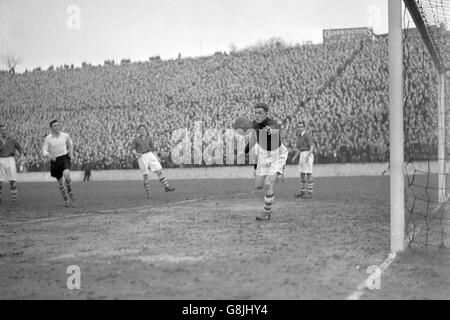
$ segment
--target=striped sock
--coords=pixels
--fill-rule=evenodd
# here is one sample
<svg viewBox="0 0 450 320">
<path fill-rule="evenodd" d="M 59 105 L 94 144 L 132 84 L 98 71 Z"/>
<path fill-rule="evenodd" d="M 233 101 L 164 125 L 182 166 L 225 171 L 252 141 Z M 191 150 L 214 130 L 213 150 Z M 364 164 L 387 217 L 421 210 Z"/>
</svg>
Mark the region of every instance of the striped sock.
<svg viewBox="0 0 450 320">
<path fill-rule="evenodd" d="M 66 179 L 65 183 L 67 190 L 67 192 L 71 199 L 73 199 L 72 187 L 71 186 L 71 181 L 67 181 Z"/>
<path fill-rule="evenodd" d="M 63 183 L 60 183 L 58 184 L 60 192 L 65 202 L 66 200 L 67 202 L 67 197 L 66 190 Z"/>
<path fill-rule="evenodd" d="M 308 191 L 311 195 L 313 193 L 314 189 L 314 182 L 312 181 L 311 180 L 308 184 Z"/>
<path fill-rule="evenodd" d="M 17 202 L 17 188 L 15 184 L 16 183 L 11 183 L 10 188 L 11 192 L 12 202 L 15 203 Z"/>
<path fill-rule="evenodd" d="M 165 188 L 169 187 L 169 184 L 165 177 L 161 176 L 159 179 L 160 182 L 163 187 Z"/>
<path fill-rule="evenodd" d="M 306 181 L 301 181 L 300 187 L 300 191 L 301 193 L 305 193 L 306 191 L 306 185 L 307 187 Z"/>
<path fill-rule="evenodd" d="M 144 182 L 143 183 L 146 194 L 149 195 L 150 193 L 150 184 L 148 180 L 144 180 Z"/>
<path fill-rule="evenodd" d="M 264 213 L 268 215 L 270 215 L 272 212 L 272 205 L 274 201 L 274 194 L 270 195 L 265 195 L 264 200 Z"/>
</svg>

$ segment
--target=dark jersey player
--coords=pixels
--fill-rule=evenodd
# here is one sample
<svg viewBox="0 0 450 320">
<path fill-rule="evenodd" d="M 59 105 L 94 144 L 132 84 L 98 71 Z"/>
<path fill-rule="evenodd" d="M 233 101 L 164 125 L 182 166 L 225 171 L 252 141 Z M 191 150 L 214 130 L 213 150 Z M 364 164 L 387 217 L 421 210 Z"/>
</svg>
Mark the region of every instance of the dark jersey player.
<svg viewBox="0 0 450 320">
<path fill-rule="evenodd" d="M 17 177 L 16 162 L 15 157 L 18 150 L 20 159 L 24 154 L 23 150 L 19 144 L 15 139 L 8 135 L 6 125 L 0 123 L 0 203 L 1 205 L 2 187 L 2 181 L 9 181 L 10 184 L 11 198 L 14 205 L 17 205 L 17 190 L 16 183 Z"/>
<path fill-rule="evenodd" d="M 299 157 L 298 170 L 300 174 L 300 188 L 299 193 L 295 194 L 297 198 L 311 198 L 313 192 L 314 186 L 314 182 L 312 176 L 313 171 L 314 155 L 313 153 L 314 149 L 314 144 L 310 135 L 306 131 L 306 126 L 304 121 L 300 121 L 298 125 L 297 140 L 297 151 L 291 161 L 295 161 L 297 157 Z"/>
<path fill-rule="evenodd" d="M 272 206 L 275 198 L 273 185 L 277 181 L 278 175 L 282 174 L 288 155 L 288 149 L 281 143 L 281 129 L 277 122 L 269 117 L 269 108 L 267 104 L 263 103 L 259 103 L 254 106 L 254 111 L 255 119 L 253 123 L 253 131 L 249 139 L 249 143 L 246 148 L 246 153 L 255 145 L 257 146 L 258 159 L 255 174 L 255 188 L 260 189 L 264 188 L 265 192 L 264 199 L 264 211 L 255 218 L 259 221 L 270 220 L 272 212 Z"/>
<path fill-rule="evenodd" d="M 154 146 L 152 141 L 148 134 L 145 126 L 141 124 L 138 128 L 138 134 L 133 140 L 131 144 L 131 150 L 132 154 L 138 158 L 138 164 L 141 172 L 143 176 L 143 183 L 147 198 L 151 198 L 150 186 L 149 177 L 149 169 L 157 175 L 159 180 L 161 184 L 164 188 L 166 192 L 174 191 L 176 189 L 169 185 L 168 181 L 163 175 L 162 171 L 162 167 L 159 160 L 154 151 Z"/>
</svg>

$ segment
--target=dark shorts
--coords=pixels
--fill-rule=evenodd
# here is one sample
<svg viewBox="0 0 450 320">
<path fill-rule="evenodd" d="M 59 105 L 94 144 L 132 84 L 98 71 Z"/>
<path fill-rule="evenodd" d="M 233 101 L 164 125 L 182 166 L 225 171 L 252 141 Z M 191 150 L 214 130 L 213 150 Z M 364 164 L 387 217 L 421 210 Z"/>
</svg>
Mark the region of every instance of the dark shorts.
<svg viewBox="0 0 450 320">
<path fill-rule="evenodd" d="M 54 177 L 59 180 L 63 177 L 63 171 L 67 169 L 71 170 L 71 162 L 70 158 L 68 154 L 58 157 L 57 157 L 55 161 L 50 160 L 50 172 L 52 177 Z"/>
</svg>

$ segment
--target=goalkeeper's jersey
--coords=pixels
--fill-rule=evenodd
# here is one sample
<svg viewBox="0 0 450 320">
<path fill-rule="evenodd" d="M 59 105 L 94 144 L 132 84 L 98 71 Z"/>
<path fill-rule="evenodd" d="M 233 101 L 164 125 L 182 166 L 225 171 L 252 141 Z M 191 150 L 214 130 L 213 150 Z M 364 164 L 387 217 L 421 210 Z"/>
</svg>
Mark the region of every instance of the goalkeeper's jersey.
<svg viewBox="0 0 450 320">
<path fill-rule="evenodd" d="M 281 138 L 281 129 L 277 122 L 270 118 L 266 118 L 262 123 L 256 123 L 256 121 L 253 121 L 253 128 L 256 134 L 257 142 L 260 148 L 267 151 L 272 151 L 278 149 L 282 145 Z M 272 130 L 270 136 L 266 128 L 268 125 Z"/>
<path fill-rule="evenodd" d="M 267 164 L 272 162 L 277 161 L 288 153 L 288 149 L 282 144 L 281 139 L 281 131 L 280 127 L 276 121 L 267 117 L 263 122 L 259 123 L 253 122 L 253 128 L 255 131 L 257 142 L 256 141 L 257 163 L 260 164 Z M 268 125 L 271 129 L 270 135 L 266 128 Z"/>
</svg>

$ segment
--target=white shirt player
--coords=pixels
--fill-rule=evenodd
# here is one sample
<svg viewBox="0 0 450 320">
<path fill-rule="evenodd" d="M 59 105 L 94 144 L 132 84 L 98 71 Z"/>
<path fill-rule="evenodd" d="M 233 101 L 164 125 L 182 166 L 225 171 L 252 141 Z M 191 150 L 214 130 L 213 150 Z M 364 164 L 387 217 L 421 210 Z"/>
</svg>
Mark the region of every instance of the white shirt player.
<svg viewBox="0 0 450 320">
<path fill-rule="evenodd" d="M 49 156 L 49 155 L 53 158 L 59 157 L 64 155 L 68 153 L 67 144 L 72 145 L 72 141 L 70 137 L 67 133 L 61 132 L 56 136 L 51 133 L 47 135 L 44 141 L 43 150 L 43 156 Z"/>
</svg>

